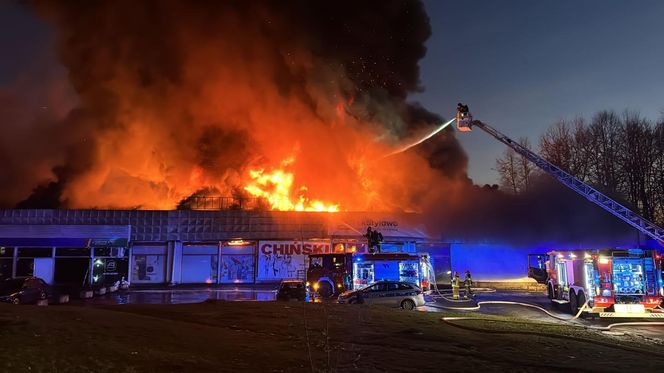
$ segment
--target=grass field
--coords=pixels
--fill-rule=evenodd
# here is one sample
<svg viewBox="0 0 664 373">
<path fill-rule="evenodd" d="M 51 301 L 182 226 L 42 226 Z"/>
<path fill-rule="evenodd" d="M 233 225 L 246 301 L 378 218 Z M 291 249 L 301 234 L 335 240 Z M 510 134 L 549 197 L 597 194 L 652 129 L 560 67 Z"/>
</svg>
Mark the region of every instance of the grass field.
<svg viewBox="0 0 664 373">
<path fill-rule="evenodd" d="M 649 345 L 639 340 L 619 339 L 596 332 L 555 324 L 512 323 L 508 319 L 492 317 L 477 321 L 459 321 L 452 325 L 441 321 L 442 314 L 363 306 L 269 302 L 210 302 L 196 304 L 174 305 L 127 305 L 96 307 L 74 306 L 54 306 L 44 307 L 0 305 L 0 370 L 10 372 L 204 372 L 248 371 L 265 372 L 330 372 L 361 371 L 367 372 L 522 371 L 541 371 L 570 369 L 576 371 L 652 371 L 664 368 L 664 347 Z"/>
</svg>

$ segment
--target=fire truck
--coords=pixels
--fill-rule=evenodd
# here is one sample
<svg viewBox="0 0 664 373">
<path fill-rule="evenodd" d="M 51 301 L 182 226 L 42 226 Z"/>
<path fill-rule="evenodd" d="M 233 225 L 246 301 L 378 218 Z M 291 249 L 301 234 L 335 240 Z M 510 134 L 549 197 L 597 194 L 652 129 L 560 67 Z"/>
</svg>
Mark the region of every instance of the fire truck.
<svg viewBox="0 0 664 373">
<path fill-rule="evenodd" d="M 662 313 L 646 312 L 658 306 L 662 298 L 662 276 L 660 258 L 655 250 L 614 250 L 610 249 L 591 252 L 554 252 L 540 257 L 540 265 L 529 269 L 530 276 L 543 283 L 547 283 L 550 299 L 559 302 L 568 302 L 574 310 L 588 301 L 596 311 L 612 310 L 615 312 L 602 312 L 600 316 L 632 315 L 641 313 L 646 316 L 658 317 Z M 653 239 L 664 248 L 664 229 L 619 203 L 513 140 L 491 126 L 478 120 L 474 120 L 467 105 L 458 104 L 456 117 L 457 129 L 461 132 L 470 132 L 474 128 L 479 128 L 510 148 L 564 185 L 645 235 Z"/>
<path fill-rule="evenodd" d="M 572 313 L 576 314 L 579 308 L 587 302 L 584 312 L 602 317 L 655 317 L 664 318 L 664 314 L 659 306 L 664 296 L 664 286 L 661 273 L 661 257 L 655 250 L 633 249 L 624 250 L 618 249 L 605 249 L 586 251 L 552 251 L 544 255 L 533 254 L 529 256 L 529 266 L 528 275 L 539 283 L 546 285 L 548 298 L 553 302 L 568 305 Z"/>
<path fill-rule="evenodd" d="M 337 253 L 315 254 L 309 255 L 309 265 L 306 276 L 306 284 L 309 291 L 326 298 L 337 295 L 347 290 L 359 289 L 376 281 L 385 280 L 401 281 L 413 283 L 427 290 L 430 284 L 430 268 L 427 264 L 429 259 L 427 253 L 413 253 L 395 252 L 391 253 L 361 254 L 357 253 Z"/>
</svg>

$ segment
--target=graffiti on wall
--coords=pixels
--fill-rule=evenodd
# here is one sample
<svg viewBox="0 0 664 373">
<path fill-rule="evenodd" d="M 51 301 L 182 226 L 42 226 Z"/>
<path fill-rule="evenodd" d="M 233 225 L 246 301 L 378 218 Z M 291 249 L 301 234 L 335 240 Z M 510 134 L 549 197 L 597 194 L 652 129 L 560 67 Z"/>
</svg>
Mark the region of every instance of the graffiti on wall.
<svg viewBox="0 0 664 373">
<path fill-rule="evenodd" d="M 277 280 L 302 277 L 306 270 L 305 266 L 306 262 L 305 259 L 308 254 L 321 253 L 327 253 L 331 252 L 331 244 L 328 242 L 312 241 L 261 241 L 259 245 L 257 280 Z"/>
</svg>

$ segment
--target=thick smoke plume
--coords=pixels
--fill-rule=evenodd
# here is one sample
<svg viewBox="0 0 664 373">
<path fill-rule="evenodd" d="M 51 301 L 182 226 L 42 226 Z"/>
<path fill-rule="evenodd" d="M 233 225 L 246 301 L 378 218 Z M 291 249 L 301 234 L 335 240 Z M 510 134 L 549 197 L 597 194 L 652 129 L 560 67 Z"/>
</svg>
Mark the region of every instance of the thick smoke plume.
<svg viewBox="0 0 664 373">
<path fill-rule="evenodd" d="M 29 160 L 58 159 L 48 176 L 35 189 L 34 178 L 21 178 L 22 164 L 0 172 L 2 180 L 12 178 L 20 182 L 10 197 L 1 197 L 4 205 L 13 204 L 23 192 L 21 207 L 120 208 L 174 208 L 178 202 L 197 192 L 213 190 L 230 196 L 247 182 L 248 170 L 276 168 L 289 158 L 296 186 L 315 198 L 340 204 L 342 209 L 421 210 L 438 192 L 466 183 L 466 156 L 449 130 L 418 150 L 383 158 L 397 143 L 436 125 L 441 118 L 407 101 L 409 93 L 420 90 L 418 62 L 426 53 L 425 43 L 431 32 L 427 16 L 420 1 L 172 1 L 116 1 L 35 1 L 34 8 L 55 27 L 58 52 L 79 101 L 63 120 L 53 122 L 36 136 L 25 136 L 48 144 L 48 152 L 24 155 Z M 3 160 L 11 155 L 0 154 Z"/>
</svg>

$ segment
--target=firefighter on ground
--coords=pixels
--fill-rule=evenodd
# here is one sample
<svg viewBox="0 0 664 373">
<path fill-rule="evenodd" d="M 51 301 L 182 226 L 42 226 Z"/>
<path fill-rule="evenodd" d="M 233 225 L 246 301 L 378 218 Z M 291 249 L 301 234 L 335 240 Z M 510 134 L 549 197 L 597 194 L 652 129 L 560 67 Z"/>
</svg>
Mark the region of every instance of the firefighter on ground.
<svg viewBox="0 0 664 373">
<path fill-rule="evenodd" d="M 471 289 L 472 284 L 472 280 L 470 271 L 468 269 L 465 274 L 465 281 L 464 279 L 465 290 L 464 299 L 468 299 L 469 295 L 470 297 L 474 297 L 474 294 Z"/>
<path fill-rule="evenodd" d="M 457 300 L 459 299 L 459 295 L 460 279 L 458 272 L 455 272 L 452 281 L 453 300 Z"/>
</svg>

